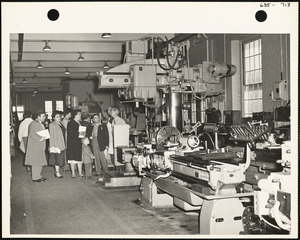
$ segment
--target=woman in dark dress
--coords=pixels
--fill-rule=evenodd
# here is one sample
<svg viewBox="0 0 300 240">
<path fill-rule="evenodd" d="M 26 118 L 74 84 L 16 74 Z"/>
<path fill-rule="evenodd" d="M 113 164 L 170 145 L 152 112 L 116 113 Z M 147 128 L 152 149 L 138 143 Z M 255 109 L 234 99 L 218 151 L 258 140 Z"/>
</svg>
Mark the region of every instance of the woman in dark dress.
<svg viewBox="0 0 300 240">
<path fill-rule="evenodd" d="M 78 177 L 80 178 L 84 178 L 84 176 L 82 173 L 82 147 L 81 138 L 79 138 L 79 129 L 81 117 L 81 111 L 79 110 L 73 110 L 71 113 L 71 119 L 73 119 L 68 122 L 67 129 L 67 134 L 68 138 L 67 145 L 67 156 L 68 162 L 71 166 L 72 178 L 76 178 L 77 176 L 75 172 L 75 168 L 77 164 L 78 172 Z"/>
</svg>

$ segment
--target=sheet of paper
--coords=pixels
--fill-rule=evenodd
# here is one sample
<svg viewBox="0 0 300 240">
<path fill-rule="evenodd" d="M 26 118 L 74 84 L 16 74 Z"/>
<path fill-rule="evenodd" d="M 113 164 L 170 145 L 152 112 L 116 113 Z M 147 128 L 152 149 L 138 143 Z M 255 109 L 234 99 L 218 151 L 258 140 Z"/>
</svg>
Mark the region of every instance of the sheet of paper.
<svg viewBox="0 0 300 240">
<path fill-rule="evenodd" d="M 77 132 L 86 132 L 86 127 L 84 126 L 79 126 L 79 131 Z"/>
<path fill-rule="evenodd" d="M 50 148 L 50 153 L 60 153 L 61 152 L 59 148 L 53 147 Z"/>
<path fill-rule="evenodd" d="M 44 139 L 49 139 L 50 137 L 48 129 L 46 129 L 44 130 L 39 131 L 36 133 L 40 136 L 46 138 Z"/>
</svg>

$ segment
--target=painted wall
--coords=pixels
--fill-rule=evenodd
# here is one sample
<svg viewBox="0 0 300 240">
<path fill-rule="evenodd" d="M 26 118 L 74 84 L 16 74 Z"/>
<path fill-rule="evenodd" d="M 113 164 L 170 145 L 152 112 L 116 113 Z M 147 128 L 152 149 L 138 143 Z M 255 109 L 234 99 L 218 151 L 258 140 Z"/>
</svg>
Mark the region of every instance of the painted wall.
<svg viewBox="0 0 300 240">
<path fill-rule="evenodd" d="M 207 100 L 207 108 L 216 107 L 222 111 L 225 110 L 241 110 L 242 72 L 242 66 L 240 61 L 241 47 L 242 40 L 252 36 L 249 34 L 223 34 L 221 35 L 216 35 L 208 40 L 209 46 L 207 47 L 207 41 L 204 39 L 190 39 L 191 43 L 190 52 L 190 66 L 193 66 L 207 60 L 212 61 L 224 61 L 228 64 L 235 64 L 238 68 L 238 72 L 232 77 L 225 78 L 221 80 L 224 92 L 225 92 L 225 98 L 214 98 Z M 289 89 L 290 89 L 289 68 L 290 70 L 289 35 L 269 34 L 261 34 L 262 44 L 262 61 L 263 71 L 262 75 L 263 81 L 263 111 L 272 112 L 274 108 L 286 104 L 286 101 L 272 101 L 271 94 L 275 82 L 280 81 L 281 77 L 288 80 Z M 207 48 L 209 53 L 207 55 Z"/>
<path fill-rule="evenodd" d="M 102 107 L 105 111 L 109 106 L 116 106 L 117 102 L 117 92 L 116 90 L 108 89 L 103 89 L 99 90 L 98 87 L 98 83 L 97 81 L 75 80 L 74 81 L 70 81 L 68 84 L 68 88 L 67 88 L 71 94 L 78 97 L 79 104 L 85 101 L 91 100 L 93 101 L 97 101 L 91 96 L 91 92 L 101 104 L 102 102 Z"/>
<path fill-rule="evenodd" d="M 55 101 L 59 100 L 63 100 L 63 96 L 62 93 L 47 93 L 43 92 L 45 93 L 39 93 L 34 97 L 32 97 L 32 93 L 28 93 L 16 94 L 16 99 L 15 97 L 16 105 L 23 105 L 25 106 L 25 110 L 30 110 L 33 112 L 35 112 L 39 110 L 45 110 L 45 101 L 53 101 L 54 103 L 54 108 L 55 106 Z"/>
<path fill-rule="evenodd" d="M 271 91 L 273 91 L 274 83 L 281 80 L 281 75 L 283 79 L 288 81 L 288 89 L 290 89 L 289 68 L 289 60 L 290 56 L 289 51 L 289 36 L 287 35 L 271 34 L 273 35 L 262 35 L 262 65 L 263 69 L 262 73 L 263 83 L 262 87 L 263 91 L 263 110 L 267 112 L 273 112 L 274 108 L 282 105 L 286 105 L 287 101 L 273 101 L 271 95 Z"/>
</svg>

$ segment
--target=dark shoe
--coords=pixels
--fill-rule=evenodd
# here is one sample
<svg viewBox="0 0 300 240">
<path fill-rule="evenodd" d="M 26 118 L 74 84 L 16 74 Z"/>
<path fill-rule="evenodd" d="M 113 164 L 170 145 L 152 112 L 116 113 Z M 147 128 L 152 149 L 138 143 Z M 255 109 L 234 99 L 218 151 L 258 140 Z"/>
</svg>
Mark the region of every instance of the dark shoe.
<svg viewBox="0 0 300 240">
<path fill-rule="evenodd" d="M 43 178 L 42 176 L 41 180 L 46 181 L 47 179 L 48 178 Z"/>
<path fill-rule="evenodd" d="M 45 180 L 44 181 L 42 177 L 41 179 L 33 180 L 31 181 L 36 182 L 44 182 Z"/>
<path fill-rule="evenodd" d="M 97 173 L 95 174 L 94 175 L 94 176 L 98 176 L 102 175 Z"/>
<path fill-rule="evenodd" d="M 83 175 L 79 175 L 78 178 L 85 178 L 85 176 Z"/>
</svg>

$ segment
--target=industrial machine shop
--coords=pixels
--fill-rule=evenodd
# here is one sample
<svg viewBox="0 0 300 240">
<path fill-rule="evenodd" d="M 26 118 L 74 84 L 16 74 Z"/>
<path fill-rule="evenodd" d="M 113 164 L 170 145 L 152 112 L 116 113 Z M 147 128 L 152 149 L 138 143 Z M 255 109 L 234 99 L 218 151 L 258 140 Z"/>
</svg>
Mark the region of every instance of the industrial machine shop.
<svg viewBox="0 0 300 240">
<path fill-rule="evenodd" d="M 10 67 L 11 165 L 10 230 L 12 234 L 32 234 L 157 235 L 258 235 L 289 235 L 295 226 L 291 221 L 293 214 L 291 200 L 294 194 L 291 190 L 291 181 L 290 92 L 290 39 L 288 34 L 210 34 L 206 33 L 184 34 L 40 34 L 10 34 Z M 93 124 L 92 118 L 96 113 L 106 125 L 110 116 L 110 108 L 116 109 L 124 124 L 113 124 L 110 138 L 113 153 L 105 155 L 109 171 L 108 178 L 96 176 L 94 162 L 91 178 L 72 178 L 70 170 L 60 170 L 62 177 L 53 176 L 54 167 L 49 165 L 43 166 L 42 175 L 48 180 L 38 183 L 31 181 L 30 171 L 24 164 L 25 155 L 20 149 L 17 130 L 27 109 L 34 114 L 42 109 L 51 125 L 53 111 L 79 110 L 89 124 Z M 46 143 L 45 150 L 48 164 L 49 147 Z M 164 219 L 161 214 L 168 212 Z"/>
</svg>

